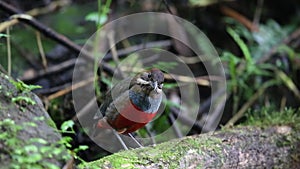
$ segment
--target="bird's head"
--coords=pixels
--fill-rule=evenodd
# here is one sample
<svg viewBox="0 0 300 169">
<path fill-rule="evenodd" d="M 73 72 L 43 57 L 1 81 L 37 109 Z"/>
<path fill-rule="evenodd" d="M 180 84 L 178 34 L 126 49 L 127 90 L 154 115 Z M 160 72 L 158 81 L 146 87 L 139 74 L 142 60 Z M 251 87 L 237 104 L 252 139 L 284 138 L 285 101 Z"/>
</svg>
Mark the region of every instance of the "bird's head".
<svg viewBox="0 0 300 169">
<path fill-rule="evenodd" d="M 164 75 L 160 70 L 156 68 L 152 68 L 152 69 L 141 73 L 136 76 L 135 81 L 136 81 L 135 83 L 139 85 L 146 90 L 150 92 L 153 91 L 154 91 L 157 93 L 161 93 L 162 91 L 163 84 L 164 80 Z"/>
</svg>

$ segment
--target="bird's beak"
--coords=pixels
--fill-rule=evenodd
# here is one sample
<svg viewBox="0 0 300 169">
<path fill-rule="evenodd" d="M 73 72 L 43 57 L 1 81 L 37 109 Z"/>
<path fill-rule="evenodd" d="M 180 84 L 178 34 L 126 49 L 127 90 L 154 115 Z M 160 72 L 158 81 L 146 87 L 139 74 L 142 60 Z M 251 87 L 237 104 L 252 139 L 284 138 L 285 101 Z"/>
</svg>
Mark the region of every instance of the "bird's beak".
<svg viewBox="0 0 300 169">
<path fill-rule="evenodd" d="M 157 91 L 158 85 L 157 81 L 150 83 L 151 87 L 155 90 L 153 91 Z"/>
</svg>

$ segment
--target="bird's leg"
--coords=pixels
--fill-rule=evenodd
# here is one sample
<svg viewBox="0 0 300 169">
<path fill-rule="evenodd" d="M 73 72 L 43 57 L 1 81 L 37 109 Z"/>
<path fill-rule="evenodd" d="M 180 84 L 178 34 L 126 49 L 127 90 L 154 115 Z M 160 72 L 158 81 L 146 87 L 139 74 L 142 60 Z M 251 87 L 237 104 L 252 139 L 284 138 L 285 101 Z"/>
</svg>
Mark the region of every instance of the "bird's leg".
<svg viewBox="0 0 300 169">
<path fill-rule="evenodd" d="M 128 134 L 135 142 L 136 143 L 141 147 L 142 147 L 144 146 L 140 144 L 134 137 L 131 133 L 128 133 Z"/>
<path fill-rule="evenodd" d="M 116 130 L 113 130 L 114 135 L 115 135 L 125 150 L 128 150 L 128 148 L 123 140 L 119 134 L 119 132 L 118 134 Z"/>
</svg>

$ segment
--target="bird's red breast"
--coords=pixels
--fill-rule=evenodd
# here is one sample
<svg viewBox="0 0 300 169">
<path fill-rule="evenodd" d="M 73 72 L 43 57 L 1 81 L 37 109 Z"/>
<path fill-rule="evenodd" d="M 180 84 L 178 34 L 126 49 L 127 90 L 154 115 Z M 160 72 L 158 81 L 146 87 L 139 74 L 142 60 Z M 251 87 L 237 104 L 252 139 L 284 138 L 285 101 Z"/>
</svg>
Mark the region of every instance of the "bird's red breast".
<svg viewBox="0 0 300 169">
<path fill-rule="evenodd" d="M 115 117 L 114 119 L 107 119 L 107 123 L 110 125 L 105 124 L 102 120 L 98 122 L 98 127 L 101 128 L 112 128 L 119 132 L 123 134 L 125 134 L 133 132 L 143 127 L 155 117 L 156 113 L 157 112 L 145 112 L 140 109 L 136 106 L 131 102 L 131 101 L 127 103 L 125 107 L 123 107 Z"/>
</svg>

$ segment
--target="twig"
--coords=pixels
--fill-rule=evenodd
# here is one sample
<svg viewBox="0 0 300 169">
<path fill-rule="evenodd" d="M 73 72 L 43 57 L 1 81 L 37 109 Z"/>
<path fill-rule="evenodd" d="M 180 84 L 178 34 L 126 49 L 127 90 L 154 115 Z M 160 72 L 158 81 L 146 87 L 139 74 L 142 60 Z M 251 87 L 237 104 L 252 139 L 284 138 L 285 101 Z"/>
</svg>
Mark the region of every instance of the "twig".
<svg viewBox="0 0 300 169">
<path fill-rule="evenodd" d="M 44 51 L 41 39 L 40 32 L 36 31 L 36 36 L 38 48 L 42 59 L 42 63 L 45 70 L 47 69 L 47 61 Z"/>
<path fill-rule="evenodd" d="M 49 67 L 48 67 L 47 71 L 43 70 L 38 71 L 34 76 L 29 77 L 25 77 L 19 78 L 23 81 L 31 81 L 36 79 L 40 77 L 41 77 L 55 73 L 62 71 L 74 65 L 75 63 L 80 64 L 84 63 L 84 61 L 82 60 L 75 59 L 71 59 L 69 60 L 68 60 L 57 65 L 56 65 Z"/>
<path fill-rule="evenodd" d="M 246 27 L 251 31 L 254 32 L 254 31 L 258 31 L 259 29 L 256 24 L 255 26 L 251 21 L 241 14 L 228 7 L 224 6 L 223 6 L 220 8 L 223 13 L 224 14 L 231 17 L 235 19 L 245 26 Z"/>
<path fill-rule="evenodd" d="M 78 54 L 81 53 L 81 55 L 89 61 L 94 62 L 94 58 L 92 54 L 82 48 L 81 46 L 74 43 L 71 40 L 64 36 L 58 33 L 31 17 L 23 17 L 24 13 L 23 15 L 19 10 L 8 4 L 2 1 L 0 1 L 0 9 L 8 13 L 9 14 L 14 15 L 15 18 L 24 23 L 34 28 L 42 33 L 47 37 L 54 40 L 74 52 Z M 101 62 L 101 67 L 102 65 L 103 70 L 110 74 L 114 74 L 114 71 L 110 66 L 103 62 Z M 28 16 L 30 15 L 25 15 Z M 118 76 L 120 75 L 115 75 Z"/>
<path fill-rule="evenodd" d="M 48 96 L 47 99 L 50 100 L 51 100 L 66 94 L 70 92 L 71 92 L 71 91 L 84 86 L 90 83 L 94 82 L 94 77 L 91 77 L 83 81 L 77 82 L 79 83 L 74 84 L 71 86 L 64 89 L 53 94 Z"/>
<path fill-rule="evenodd" d="M 39 95 L 39 94 L 44 95 L 50 94 L 64 89 L 69 87 L 73 84 L 71 83 L 65 83 L 65 84 L 58 86 L 57 86 L 50 88 L 42 88 L 35 91 L 33 92 L 35 93 Z"/>
<path fill-rule="evenodd" d="M 21 48 L 23 47 L 21 46 L 12 40 L 11 42 L 14 49 L 18 52 L 20 56 L 24 57 L 28 64 L 34 69 L 41 69 L 42 67 L 42 65 L 38 62 L 35 60 L 35 56 L 29 51 L 25 49 Z"/>
<path fill-rule="evenodd" d="M 20 20 L 20 21 L 25 23 L 40 31 L 42 33 L 47 37 L 56 41 L 71 50 L 77 53 L 77 54 L 81 53 L 83 57 L 84 57 L 89 61 L 94 61 L 94 58 L 92 54 L 84 50 L 78 45 L 74 43 L 66 37 L 60 34 L 59 34 L 53 30 L 51 28 L 47 27 L 38 21 L 33 18 L 29 18 L 19 17 L 18 16 L 22 14 L 22 12 L 10 5 L 2 1 L 0 1 L 0 9 L 11 15 L 15 15 L 16 19 Z M 101 66 L 105 72 L 106 72 L 111 75 L 114 74 L 114 69 L 110 67 L 110 66 L 103 62 L 101 62 Z M 135 47 L 134 49 L 134 47 L 127 49 L 123 51 L 119 51 L 119 55 L 122 55 L 129 52 L 133 50 L 134 51 L 142 48 L 139 46 Z M 167 42 L 166 46 L 170 46 L 171 41 L 167 41 Z M 111 58 L 108 56 L 104 58 L 104 61 Z M 162 42 L 165 43 L 166 41 Z M 151 47 L 151 46 L 152 45 L 148 46 Z M 158 45 L 157 43 L 156 46 Z"/>
<path fill-rule="evenodd" d="M 220 120 L 222 116 L 222 112 L 225 105 L 225 103 L 227 99 L 225 91 L 221 94 L 221 95 L 217 97 L 213 96 L 212 99 L 215 100 L 214 105 L 210 106 L 212 107 L 212 110 L 208 115 L 205 121 L 205 125 L 204 125 L 202 130 L 207 131 L 211 131 L 215 129 L 219 123 Z"/>
<path fill-rule="evenodd" d="M 178 126 L 175 122 L 176 121 L 173 113 L 169 113 L 171 114 L 168 114 L 168 120 L 171 126 L 174 131 L 176 136 L 179 138 L 183 137 L 183 135 Z"/>
<path fill-rule="evenodd" d="M 210 61 L 212 61 L 212 57 L 210 57 L 206 55 L 202 55 L 200 56 L 188 56 L 190 57 L 184 56 L 179 56 L 179 58 L 176 58 L 180 61 L 182 61 L 186 64 L 193 64 L 201 62 Z"/>
<path fill-rule="evenodd" d="M 173 107 L 170 108 L 171 111 L 178 120 L 183 124 L 188 126 L 192 126 L 192 130 L 193 129 L 204 132 L 209 132 L 204 130 L 203 129 L 203 124 L 199 123 L 199 122 L 194 120 L 187 116 L 179 113 L 181 112 L 177 109 Z"/>
<path fill-rule="evenodd" d="M 119 67 L 120 65 L 120 61 L 118 57 L 118 55 L 115 44 L 114 37 L 114 31 L 110 31 L 107 36 L 108 36 L 108 39 L 111 51 L 112 57 L 116 64 L 116 69 L 121 76 L 123 78 L 124 78 L 124 74 L 122 72 Z"/>
<path fill-rule="evenodd" d="M 49 13 L 58 9 L 62 7 L 70 4 L 71 2 L 71 0 L 60 0 L 56 1 L 52 1 L 51 3 L 47 4 L 47 6 L 39 8 L 36 8 L 31 10 L 25 13 L 29 14 L 27 15 L 35 16 Z"/>
<path fill-rule="evenodd" d="M 10 30 L 9 26 L 6 30 L 7 38 L 6 37 L 7 42 L 6 40 L 7 44 L 7 53 L 8 63 L 7 67 L 8 65 L 8 69 L 7 71 L 9 76 L 11 76 L 11 47 L 10 34 Z"/>
<path fill-rule="evenodd" d="M 30 19 L 26 19 L 22 17 L 17 19 L 29 25 L 38 30 L 46 36 L 56 41 L 70 49 L 78 53 L 82 52 L 81 51 L 81 46 L 78 45 L 73 43 L 73 42 L 66 37 L 62 35 L 55 32 L 55 31 L 36 20 L 34 18 Z M 21 14 L 23 13 L 19 10 L 8 4 L 3 1 L 0 1 L 0 9 L 6 12 L 11 15 Z M 89 59 L 91 59 L 90 57 Z"/>
<path fill-rule="evenodd" d="M 212 76 L 214 75 L 208 76 L 191 77 L 187 76 L 174 74 L 166 74 L 164 75 L 165 79 L 171 80 L 175 80 L 181 82 L 193 83 L 194 82 L 198 84 L 199 85 L 206 86 L 210 86 L 210 81 L 222 81 L 226 80 L 222 77 L 218 76 Z M 127 67 L 121 67 L 121 70 L 124 72 L 128 72 L 129 70 L 129 68 Z M 139 68 L 135 69 L 131 69 L 130 67 L 132 73 L 133 72 L 140 72 L 141 70 Z"/>
<path fill-rule="evenodd" d="M 198 114 L 203 114 L 204 111 L 208 109 L 213 101 L 212 99 L 215 99 L 220 97 L 226 93 L 224 92 L 226 92 L 224 88 L 222 88 L 220 89 L 214 93 L 208 98 L 203 102 L 202 102 L 198 112 Z"/>
<path fill-rule="evenodd" d="M 8 28 L 18 23 L 18 20 L 16 19 L 10 19 L 12 20 L 5 21 L 0 23 L 0 32 L 2 32 L 6 30 Z"/>
<path fill-rule="evenodd" d="M 202 77 L 197 77 L 195 78 L 181 75 L 177 75 L 173 74 L 172 75 L 166 74 L 165 77 L 167 79 L 173 79 L 177 81 L 184 82 L 195 82 L 199 85 L 206 86 L 210 86 L 210 81 L 206 79 L 200 78 Z"/>
<path fill-rule="evenodd" d="M 172 44 L 173 43 L 169 40 L 163 40 L 159 41 L 149 42 L 145 44 L 141 44 L 129 47 L 123 49 L 117 50 L 118 57 L 121 58 L 127 56 L 129 54 L 142 49 L 147 48 L 153 48 L 162 47 L 160 48 L 171 46 Z M 104 61 L 108 61 L 113 60 L 112 53 L 108 53 L 103 59 Z"/>
<path fill-rule="evenodd" d="M 66 5 L 70 4 L 71 1 L 69 0 L 58 0 L 60 1 L 56 1 L 52 2 L 45 7 L 37 8 L 33 9 L 29 11 L 27 11 L 25 15 L 35 16 L 48 13 L 55 10 L 60 8 Z M 0 26 L 0 32 L 1 32 L 6 29 L 6 28 L 14 25 L 18 23 L 19 21 L 16 19 L 14 19 L 10 18 L 12 19 L 1 23 Z"/>
<path fill-rule="evenodd" d="M 0 71 L 5 74 L 9 74 L 8 73 L 2 65 L 0 63 Z"/>
<path fill-rule="evenodd" d="M 150 138 L 151 142 L 150 144 L 152 145 L 156 145 L 156 140 L 155 140 L 153 135 L 151 131 L 150 130 L 148 125 L 146 125 L 145 128 L 146 132 Z"/>
<path fill-rule="evenodd" d="M 286 96 L 284 96 L 281 98 L 280 107 L 280 112 L 284 111 L 284 108 L 286 108 L 287 99 Z"/>
<path fill-rule="evenodd" d="M 165 5 L 168 12 L 173 15 L 173 12 L 172 12 L 170 7 L 167 1 L 168 0 L 162 0 L 164 4 Z"/>
<path fill-rule="evenodd" d="M 90 113 L 90 111 L 93 105 L 97 104 L 97 100 L 96 97 L 95 97 L 91 99 L 79 112 L 77 112 L 75 116 L 73 116 L 72 120 L 75 121 L 76 121 L 81 118 L 88 113 Z"/>
<path fill-rule="evenodd" d="M 257 26 L 259 25 L 259 23 L 263 7 L 264 0 L 257 0 L 258 2 L 254 15 L 253 24 Z"/>
<path fill-rule="evenodd" d="M 262 95 L 267 88 L 277 83 L 276 81 L 267 81 L 269 82 L 265 82 L 262 86 L 262 87 L 258 89 L 256 93 L 252 95 L 252 96 L 242 107 L 226 124 L 225 127 L 229 127 L 233 125 L 236 122 L 242 117 L 244 116 L 244 114 L 251 105 Z"/>
</svg>

